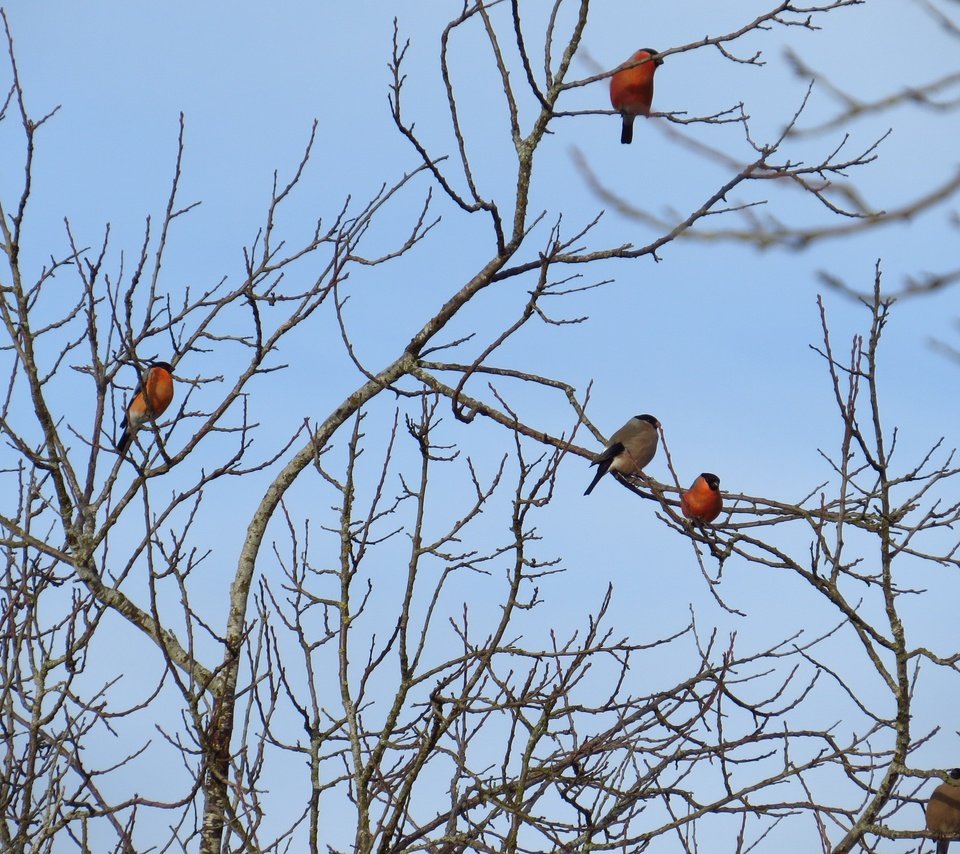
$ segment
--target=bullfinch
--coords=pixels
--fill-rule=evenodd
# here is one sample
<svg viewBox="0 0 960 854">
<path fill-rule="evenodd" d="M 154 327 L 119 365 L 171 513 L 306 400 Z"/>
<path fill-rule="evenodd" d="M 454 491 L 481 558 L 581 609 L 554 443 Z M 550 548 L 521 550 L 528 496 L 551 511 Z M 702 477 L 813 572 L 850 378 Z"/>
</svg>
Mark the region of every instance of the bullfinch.
<svg viewBox="0 0 960 854">
<path fill-rule="evenodd" d="M 172 374 L 173 367 L 168 362 L 151 362 L 144 374 L 127 409 L 122 432 L 116 446 L 120 456 L 125 455 L 135 433 L 145 423 L 159 417 L 168 407 L 174 396 L 174 388 Z"/>
<path fill-rule="evenodd" d="M 931 796 L 926 809 L 926 826 L 928 830 L 936 834 L 955 835 L 960 834 L 960 768 L 954 768 L 948 772 L 949 780 L 941 783 L 934 791 Z M 937 854 L 947 854 L 950 843 L 950 839 L 939 839 L 937 843 Z"/>
<path fill-rule="evenodd" d="M 632 67 L 622 67 L 610 77 L 610 97 L 613 108 L 622 114 L 621 144 L 631 144 L 633 137 L 633 126 L 635 117 L 639 115 L 648 116 L 651 109 L 654 85 L 654 75 L 657 67 L 663 64 L 663 60 L 657 50 L 645 48 L 635 52 L 624 66 L 629 66 L 633 63 L 640 62 Z"/>
<path fill-rule="evenodd" d="M 704 472 L 696 478 L 690 489 L 681 492 L 681 508 L 684 516 L 693 520 L 708 523 L 718 516 L 722 508 L 722 498 L 719 489 L 719 477 L 712 473 Z"/>
<path fill-rule="evenodd" d="M 592 481 L 585 491 L 584 495 L 589 495 L 601 478 L 609 471 L 619 472 L 626 475 L 640 474 L 643 468 L 653 459 L 658 445 L 660 422 L 651 414 L 642 414 L 632 418 L 623 426 L 615 432 L 604 449 L 597 457 L 593 464 L 597 466 L 597 471 Z"/>
</svg>

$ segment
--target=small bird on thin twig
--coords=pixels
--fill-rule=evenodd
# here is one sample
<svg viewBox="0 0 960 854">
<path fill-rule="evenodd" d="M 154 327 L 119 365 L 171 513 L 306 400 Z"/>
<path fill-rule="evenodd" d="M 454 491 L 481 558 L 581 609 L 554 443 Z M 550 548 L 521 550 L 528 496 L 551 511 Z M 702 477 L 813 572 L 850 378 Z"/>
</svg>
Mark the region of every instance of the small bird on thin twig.
<svg viewBox="0 0 960 854">
<path fill-rule="evenodd" d="M 653 458 L 657 449 L 660 423 L 653 415 L 643 414 L 632 418 L 622 427 L 615 432 L 606 446 L 593 463 L 598 469 L 592 481 L 583 494 L 588 496 L 601 479 L 609 470 L 629 475 L 641 474 L 642 470 Z"/>
<path fill-rule="evenodd" d="M 117 450 L 121 457 L 125 455 L 137 430 L 145 423 L 156 419 L 166 410 L 173 398 L 174 390 L 171 365 L 166 362 L 150 362 L 127 408 L 122 431 L 116 445 Z"/>
<path fill-rule="evenodd" d="M 719 488 L 719 477 L 713 473 L 703 472 L 694 482 L 689 490 L 681 491 L 681 508 L 684 516 L 693 520 L 707 523 L 711 522 L 718 516 L 722 509 L 722 498 Z"/>
<path fill-rule="evenodd" d="M 610 97 L 613 108 L 622 114 L 621 144 L 631 144 L 633 137 L 633 126 L 636 115 L 649 116 L 652 104 L 655 70 L 664 63 L 658 52 L 650 47 L 638 51 L 618 71 L 610 77 Z"/>
<path fill-rule="evenodd" d="M 926 808 L 926 828 L 936 834 L 942 834 L 953 835 L 960 834 L 960 768 L 954 768 L 948 772 L 949 780 L 941 783 L 932 794 Z M 937 854 L 947 854 L 951 839 L 939 839 L 937 843 Z"/>
</svg>

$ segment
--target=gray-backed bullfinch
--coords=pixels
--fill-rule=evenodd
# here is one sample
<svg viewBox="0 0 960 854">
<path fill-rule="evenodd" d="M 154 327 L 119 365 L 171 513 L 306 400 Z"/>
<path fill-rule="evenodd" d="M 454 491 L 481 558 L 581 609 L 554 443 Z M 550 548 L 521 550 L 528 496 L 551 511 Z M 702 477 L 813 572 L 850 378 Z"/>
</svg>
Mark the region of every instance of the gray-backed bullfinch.
<svg viewBox="0 0 960 854">
<path fill-rule="evenodd" d="M 584 495 L 589 495 L 601 478 L 609 471 L 630 475 L 640 474 L 645 466 L 654 458 L 658 444 L 660 423 L 653 415 L 643 414 L 632 418 L 613 434 L 605 448 L 597 457 L 593 464 L 597 466 L 597 471 L 592 481 L 585 491 Z"/>
<path fill-rule="evenodd" d="M 954 768 L 948 772 L 949 780 L 942 782 L 934 791 L 931 796 L 926 809 L 926 828 L 935 834 L 948 835 L 952 836 L 960 834 L 960 768 Z M 937 854 L 947 854 L 950 843 L 950 839 L 939 839 L 937 843 Z"/>
</svg>

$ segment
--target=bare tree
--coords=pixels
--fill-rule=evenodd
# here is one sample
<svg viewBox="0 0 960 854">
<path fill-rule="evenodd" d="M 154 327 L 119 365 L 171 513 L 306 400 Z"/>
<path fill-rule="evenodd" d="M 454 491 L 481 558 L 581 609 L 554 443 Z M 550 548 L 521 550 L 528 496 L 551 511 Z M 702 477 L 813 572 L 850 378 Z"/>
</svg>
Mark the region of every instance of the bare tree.
<svg viewBox="0 0 960 854">
<path fill-rule="evenodd" d="M 649 219 L 657 234 L 645 245 L 604 244 L 594 215 L 571 227 L 560 212 L 531 209 L 540 180 L 536 156 L 552 128 L 596 111 L 567 109 L 569 94 L 610 74 L 574 77 L 590 4 L 556 1 L 544 27 L 535 30 L 514 2 L 466 4 L 444 29 L 438 53 L 454 154 L 426 140 L 406 106 L 408 42 L 397 22 L 390 58 L 390 110 L 417 163 L 361 203 L 352 198 L 317 216 L 307 240 L 288 239 L 280 223 L 312 168 L 316 125 L 289 177 L 276 176 L 261 227 L 244 249 L 245 275 L 196 289 L 166 281 L 164 263 L 195 204 L 181 199 L 182 172 L 190 166 L 183 117 L 169 199 L 132 255 L 113 248 L 109 225 L 94 243 L 66 221 L 64 243 L 38 264 L 26 256 L 36 152 L 57 111 L 34 118 L 6 20 L 10 83 L 0 131 L 19 134 L 24 168 L 18 193 L 0 202 L 2 322 L 8 387 L 0 412 L 8 499 L 0 516 L 4 551 L 0 710 L 5 738 L 0 794 L 2 846 L 10 851 L 103 850 L 634 851 L 662 842 L 682 851 L 760 850 L 792 838 L 825 851 L 873 850 L 879 839 L 924 839 L 915 805 L 933 771 L 915 766 L 912 753 L 933 734 L 912 729 L 914 697 L 939 678 L 954 687 L 960 653 L 918 645 L 903 604 L 922 594 L 915 567 L 960 568 L 954 453 L 941 441 L 920 459 L 902 461 L 882 409 L 878 355 L 891 308 L 878 270 L 865 296 L 866 321 L 843 358 L 823 307 L 819 351 L 836 404 L 836 445 L 820 450 L 832 476 L 796 502 L 731 493 L 715 526 L 694 525 L 679 512 L 679 484 L 617 477 L 688 546 L 715 600 L 732 615 L 745 612 L 724 590 L 724 567 L 742 566 L 805 597 L 824 630 L 753 647 L 691 610 L 689 623 L 668 636 L 631 637 L 609 620 L 614 588 L 605 581 L 577 623 L 538 635 L 532 616 L 546 607 L 564 558 L 539 532 L 569 455 L 593 459 L 587 390 L 500 358 L 512 346 L 580 321 L 561 302 L 603 284 L 603 262 L 634 263 L 680 238 L 730 237 L 805 247 L 829 230 L 868 228 L 922 211 L 960 187 L 953 178 L 903 211 L 880 215 L 857 202 L 851 177 L 877 156 L 877 143 L 806 166 L 791 156 L 803 107 L 770 143 L 756 142 L 741 107 L 702 117 L 671 116 L 676 125 L 736 123 L 756 153 L 672 222 Z M 383 368 L 365 366 L 349 322 L 349 300 L 364 294 L 357 280 L 444 250 L 441 213 L 477 220 L 479 263 L 423 311 L 422 320 Z M 264 435 L 247 408 L 264 375 L 283 376 L 285 347 L 325 317 L 338 329 L 353 372 L 343 396 L 311 388 L 286 435 Z M 510 195 L 488 188 L 463 123 L 451 61 L 464 34 L 482 35 L 492 53 L 513 158 Z M 782 2 L 731 31 L 663 51 L 717 50 L 730 62 L 757 63 L 742 43 L 780 28 L 814 29 L 855 0 L 808 5 Z M 173 364 L 178 396 L 158 422 L 140 430 L 127 459 L 112 448 L 137 376 L 158 357 Z M 734 189 L 773 181 L 805 194 L 845 224 L 807 232 L 751 219 L 756 201 L 730 202 Z M 239 483 L 257 506 L 228 531 L 216 509 L 236 494 Z M 481 294 L 511 290 L 516 314 L 493 322 L 480 311 Z M 539 395 L 565 414 L 544 428 L 529 400 Z M 61 404 L 65 387 L 82 387 L 92 406 L 71 410 Z M 406 216 L 388 246 L 375 228 L 399 210 Z M 716 216 L 747 224 L 727 233 L 700 230 Z M 480 435 L 495 437 L 496 459 L 476 454 Z M 118 663 L 129 649 L 142 666 Z"/>
</svg>

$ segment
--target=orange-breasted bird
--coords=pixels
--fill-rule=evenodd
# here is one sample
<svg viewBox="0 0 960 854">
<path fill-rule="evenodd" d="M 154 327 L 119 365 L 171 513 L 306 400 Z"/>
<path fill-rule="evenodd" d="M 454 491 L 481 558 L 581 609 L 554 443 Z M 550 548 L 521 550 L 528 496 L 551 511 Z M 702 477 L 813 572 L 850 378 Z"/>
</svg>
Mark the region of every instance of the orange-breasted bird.
<svg viewBox="0 0 960 854">
<path fill-rule="evenodd" d="M 948 772 L 949 781 L 942 782 L 933 792 L 926 808 L 926 828 L 936 834 L 946 834 L 951 835 L 960 834 L 960 768 L 954 768 Z M 950 839 L 940 839 L 937 843 L 937 854 L 947 854 L 950 843 Z"/>
<path fill-rule="evenodd" d="M 625 65 L 646 60 L 640 64 L 629 67 L 622 67 L 610 77 L 610 97 L 613 108 L 622 114 L 621 144 L 631 144 L 633 137 L 633 126 L 635 117 L 639 115 L 648 116 L 651 109 L 654 87 L 654 75 L 657 67 L 663 64 L 663 60 L 655 49 L 646 48 L 636 51 Z"/>
<path fill-rule="evenodd" d="M 172 374 L 173 367 L 168 362 L 151 362 L 141 380 L 127 409 L 122 432 L 116 446 L 120 456 L 125 455 L 135 433 L 145 423 L 159 417 L 168 407 L 174 396 L 174 388 Z"/>
<path fill-rule="evenodd" d="M 584 495 L 589 495 L 601 478 L 609 471 L 630 475 L 640 474 L 642 470 L 653 458 L 657 449 L 660 423 L 653 415 L 643 414 L 632 418 L 622 427 L 615 432 L 604 449 L 597 457 L 593 464 L 597 466 L 597 471 L 592 481 L 585 491 Z"/>
<path fill-rule="evenodd" d="M 719 477 L 712 473 L 704 472 L 698 476 L 689 490 L 681 491 L 680 501 L 683 514 L 687 518 L 706 523 L 710 522 L 718 516 L 722 509 L 722 498 L 719 488 Z"/>
</svg>

